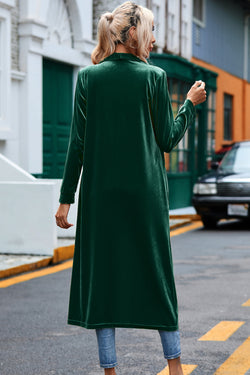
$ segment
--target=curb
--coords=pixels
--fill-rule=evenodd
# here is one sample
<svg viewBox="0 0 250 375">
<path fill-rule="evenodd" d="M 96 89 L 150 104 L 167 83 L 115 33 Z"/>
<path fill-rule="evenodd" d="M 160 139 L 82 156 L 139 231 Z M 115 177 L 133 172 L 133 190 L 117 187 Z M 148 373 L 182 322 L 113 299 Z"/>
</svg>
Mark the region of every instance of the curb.
<svg viewBox="0 0 250 375">
<path fill-rule="evenodd" d="M 46 267 L 51 264 L 53 257 L 49 257 L 33 263 L 31 263 L 25 264 L 0 271 L 0 279 L 9 278 L 7 277 L 15 276 L 15 275 L 30 271 L 34 271 L 38 269 Z"/>
<path fill-rule="evenodd" d="M 53 256 L 51 257 L 45 258 L 39 261 L 32 263 L 25 264 L 0 271 L 0 279 L 9 278 L 7 277 L 15 276 L 22 273 L 38 270 L 38 269 L 47 267 L 50 265 L 54 265 L 69 259 L 73 258 L 74 250 L 74 245 L 69 245 L 67 246 L 59 247 L 55 249 L 54 248 Z"/>
<path fill-rule="evenodd" d="M 52 264 L 56 264 L 69 259 L 73 258 L 74 252 L 74 244 L 72 245 L 64 246 L 54 249 L 54 251 L 52 259 Z"/>
<path fill-rule="evenodd" d="M 188 218 L 184 219 L 183 218 L 182 222 L 181 222 L 174 224 L 170 225 L 170 231 L 184 226 L 192 222 L 193 221 Z M 173 219 L 172 217 L 169 219 Z M 174 219 L 176 219 L 175 217 Z M 179 219 L 178 217 L 177 219 Z"/>
<path fill-rule="evenodd" d="M 200 215 L 194 214 L 187 214 L 185 215 L 170 215 L 170 219 L 188 219 L 190 221 L 200 221 L 201 219 Z"/>
<path fill-rule="evenodd" d="M 50 266 L 50 265 L 54 265 L 73 258 L 74 252 L 74 244 L 60 247 L 54 249 L 52 257 L 45 258 L 39 261 L 33 263 L 25 264 L 0 271 L 0 279 L 8 278 L 22 273 L 33 271 Z M 193 221 L 197 221 L 201 219 L 199 215 L 190 214 L 192 215 L 170 215 L 170 219 L 175 220 L 182 220 L 181 222 L 170 225 L 170 230 L 175 230 L 173 229 L 179 228 L 188 224 Z"/>
</svg>

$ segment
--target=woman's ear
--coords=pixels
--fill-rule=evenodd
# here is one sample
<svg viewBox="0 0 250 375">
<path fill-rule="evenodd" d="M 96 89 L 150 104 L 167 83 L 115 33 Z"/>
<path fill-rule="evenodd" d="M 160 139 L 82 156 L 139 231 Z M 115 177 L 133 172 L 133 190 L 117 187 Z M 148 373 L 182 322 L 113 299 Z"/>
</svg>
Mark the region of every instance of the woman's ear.
<svg viewBox="0 0 250 375">
<path fill-rule="evenodd" d="M 136 28 L 137 27 L 134 26 L 130 27 L 129 31 L 129 35 L 132 40 L 136 40 L 137 42 L 137 37 Z"/>
</svg>

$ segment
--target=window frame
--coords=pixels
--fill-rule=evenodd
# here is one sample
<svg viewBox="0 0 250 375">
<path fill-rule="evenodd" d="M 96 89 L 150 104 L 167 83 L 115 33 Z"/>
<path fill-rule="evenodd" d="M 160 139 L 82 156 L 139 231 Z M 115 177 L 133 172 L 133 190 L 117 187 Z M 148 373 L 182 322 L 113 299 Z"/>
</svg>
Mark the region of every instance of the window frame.
<svg viewBox="0 0 250 375">
<path fill-rule="evenodd" d="M 198 0 L 202 2 L 202 8 L 203 6 L 202 13 L 202 20 L 199 19 L 194 16 L 194 0 L 193 1 L 193 22 L 197 25 L 203 28 L 205 27 L 206 23 L 206 0 Z"/>
<path fill-rule="evenodd" d="M 168 0 L 167 5 L 167 10 L 165 18 L 165 37 L 164 35 L 165 43 L 164 51 L 172 53 L 178 54 L 187 59 L 191 61 L 192 53 L 192 1 L 188 0 L 184 0 L 180 3 L 179 1 L 172 0 Z"/>
<path fill-rule="evenodd" d="M 234 96 L 231 94 L 224 92 L 223 97 L 223 140 L 226 142 L 231 142 L 233 139 L 233 114 L 234 100 Z M 229 130 L 230 135 L 229 133 L 230 138 L 225 138 L 225 134 L 226 126 L 225 122 L 226 118 L 225 113 L 227 110 L 227 113 L 230 113 L 230 120 L 229 129 L 227 129 L 227 131 Z M 225 101 L 227 97 L 230 98 L 231 102 L 230 104 L 231 104 L 230 108 L 225 106 Z"/>
<path fill-rule="evenodd" d="M 177 145 L 171 152 L 165 154 L 165 162 L 166 170 L 171 174 L 185 174 L 190 173 L 190 157 L 191 153 L 190 144 L 190 135 L 189 131 L 187 131 L 181 141 Z M 179 108 L 183 105 L 186 95 L 186 93 L 190 85 L 187 81 L 182 80 L 178 78 L 168 77 L 168 85 L 171 103 L 174 117 L 177 115 Z M 176 85 L 176 93 L 173 89 L 174 85 Z"/>
<path fill-rule="evenodd" d="M 179 35 L 178 37 L 179 29 L 179 15 L 180 11 L 179 7 L 180 3 L 173 0 L 168 1 L 168 7 L 166 27 L 166 33 L 165 38 L 166 40 L 167 50 L 177 54 L 179 53 Z"/>
<path fill-rule="evenodd" d="M 214 90 L 210 90 L 208 94 L 207 107 L 207 133 L 206 140 L 207 138 L 206 147 L 206 160 L 207 170 L 211 170 L 211 164 L 214 159 L 215 151 L 215 145 L 216 123 L 216 91 Z M 210 146 L 209 144 L 209 138 L 211 142 Z M 211 121 L 210 125 L 209 121 Z"/>
</svg>

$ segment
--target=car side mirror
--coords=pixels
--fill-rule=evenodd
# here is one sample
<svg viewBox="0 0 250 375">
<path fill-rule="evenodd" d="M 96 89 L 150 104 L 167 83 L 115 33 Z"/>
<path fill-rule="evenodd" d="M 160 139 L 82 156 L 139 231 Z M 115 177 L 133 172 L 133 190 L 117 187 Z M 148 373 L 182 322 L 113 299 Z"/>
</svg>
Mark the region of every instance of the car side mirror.
<svg viewBox="0 0 250 375">
<path fill-rule="evenodd" d="M 219 166 L 219 162 L 215 161 L 217 162 L 212 162 L 211 165 L 211 169 L 213 170 L 217 170 Z"/>
</svg>

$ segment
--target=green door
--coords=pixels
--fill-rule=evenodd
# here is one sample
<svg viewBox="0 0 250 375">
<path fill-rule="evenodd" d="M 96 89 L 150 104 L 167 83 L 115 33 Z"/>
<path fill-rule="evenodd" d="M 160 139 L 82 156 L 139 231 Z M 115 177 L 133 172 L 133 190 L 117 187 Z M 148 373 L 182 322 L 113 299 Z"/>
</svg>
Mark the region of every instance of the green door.
<svg viewBox="0 0 250 375">
<path fill-rule="evenodd" d="M 73 67 L 70 65 L 57 62 L 52 60 L 44 59 L 43 62 L 43 171 L 42 178 L 62 178 L 64 166 L 68 143 L 72 113 L 73 79 Z"/>
</svg>

